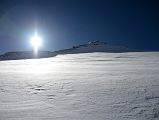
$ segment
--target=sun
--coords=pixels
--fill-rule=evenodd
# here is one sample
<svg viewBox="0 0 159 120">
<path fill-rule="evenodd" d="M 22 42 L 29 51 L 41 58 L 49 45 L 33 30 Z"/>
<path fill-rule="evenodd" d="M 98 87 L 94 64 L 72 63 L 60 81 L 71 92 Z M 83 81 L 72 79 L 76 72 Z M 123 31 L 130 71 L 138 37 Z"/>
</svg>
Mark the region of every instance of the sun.
<svg viewBox="0 0 159 120">
<path fill-rule="evenodd" d="M 37 34 L 35 34 L 31 39 L 31 44 L 34 48 L 34 51 L 37 52 L 39 47 L 42 45 L 42 41 L 40 36 Z"/>
</svg>

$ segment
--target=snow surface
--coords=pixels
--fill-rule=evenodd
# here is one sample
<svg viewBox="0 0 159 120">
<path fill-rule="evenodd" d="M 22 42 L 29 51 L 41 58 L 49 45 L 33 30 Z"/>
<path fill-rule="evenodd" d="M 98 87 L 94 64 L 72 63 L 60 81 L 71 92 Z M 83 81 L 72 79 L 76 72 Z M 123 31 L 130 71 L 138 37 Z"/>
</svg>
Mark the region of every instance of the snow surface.
<svg viewBox="0 0 159 120">
<path fill-rule="evenodd" d="M 159 120 L 159 52 L 135 52 L 133 53 L 92 53 L 60 55 L 50 58 L 36 59 L 24 60 L 2 61 L 0 63 L 0 120 Z"/>
</svg>

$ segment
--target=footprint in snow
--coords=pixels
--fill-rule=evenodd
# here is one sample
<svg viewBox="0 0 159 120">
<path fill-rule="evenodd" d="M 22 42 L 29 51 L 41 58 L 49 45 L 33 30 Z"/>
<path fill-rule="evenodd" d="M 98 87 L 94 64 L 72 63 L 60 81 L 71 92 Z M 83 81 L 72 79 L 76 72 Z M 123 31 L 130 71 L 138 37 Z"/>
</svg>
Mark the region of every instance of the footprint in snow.
<svg viewBox="0 0 159 120">
<path fill-rule="evenodd" d="M 48 99 L 53 99 L 57 96 L 55 95 L 50 94 L 52 95 L 47 95 Z"/>
<path fill-rule="evenodd" d="M 65 94 L 68 95 L 72 95 L 75 90 L 71 90 L 73 89 L 66 91 Z"/>
</svg>

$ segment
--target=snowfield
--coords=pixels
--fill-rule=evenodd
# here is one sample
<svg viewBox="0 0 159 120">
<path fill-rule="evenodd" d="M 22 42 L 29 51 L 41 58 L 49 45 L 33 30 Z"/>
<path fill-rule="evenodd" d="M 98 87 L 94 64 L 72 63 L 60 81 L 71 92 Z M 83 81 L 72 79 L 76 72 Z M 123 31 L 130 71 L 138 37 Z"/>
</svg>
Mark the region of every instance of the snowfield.
<svg viewBox="0 0 159 120">
<path fill-rule="evenodd" d="M 130 53 L 86 53 L 80 54 L 60 55 L 50 58 L 37 59 L 23 60 L 0 61 L 0 120 L 159 120 L 159 52 L 132 52 Z"/>
</svg>

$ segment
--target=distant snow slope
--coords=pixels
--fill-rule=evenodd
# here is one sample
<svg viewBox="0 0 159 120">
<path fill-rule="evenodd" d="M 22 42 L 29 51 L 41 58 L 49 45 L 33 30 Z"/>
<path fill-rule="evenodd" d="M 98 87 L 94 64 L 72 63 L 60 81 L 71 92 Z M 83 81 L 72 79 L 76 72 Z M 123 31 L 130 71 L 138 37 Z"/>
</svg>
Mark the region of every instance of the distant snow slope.
<svg viewBox="0 0 159 120">
<path fill-rule="evenodd" d="M 26 59 L 41 58 L 43 58 L 52 57 L 56 55 L 51 52 L 47 51 L 39 51 L 38 54 L 33 52 L 34 51 L 16 51 L 14 52 L 8 52 L 2 55 L 0 55 L 0 61 L 5 60 L 11 60 Z"/>
<path fill-rule="evenodd" d="M 159 118 L 159 52 L 141 52 L 139 53 L 88 53 L 82 54 L 60 55 L 52 58 L 48 58 L 27 60 L 1 61 L 0 64 L 0 120 L 158 120 Z"/>
<path fill-rule="evenodd" d="M 74 46 L 72 47 L 74 48 L 65 49 L 57 51 L 52 52 L 46 51 L 39 51 L 37 55 L 37 52 L 36 54 L 32 51 L 21 51 L 9 52 L 2 55 L 0 55 L 0 59 L 1 61 L 4 60 L 12 60 L 25 59 L 42 58 L 46 58 L 55 56 L 61 54 L 71 54 L 84 53 L 101 52 L 108 52 L 115 53 L 128 52 L 132 52 L 135 50 L 131 50 L 124 46 L 110 45 L 104 42 L 96 41 L 92 42 L 88 42 L 90 43 Z"/>
<path fill-rule="evenodd" d="M 128 52 L 132 51 L 130 52 L 134 51 L 124 46 L 120 45 L 111 45 L 104 42 L 96 41 L 93 42 L 88 42 L 90 43 L 74 46 L 73 47 L 73 48 L 68 49 L 60 50 L 55 53 L 60 54 L 70 54 L 81 53 L 85 53 L 100 52 L 104 52 L 117 53 L 124 52 Z"/>
</svg>

